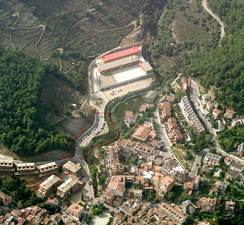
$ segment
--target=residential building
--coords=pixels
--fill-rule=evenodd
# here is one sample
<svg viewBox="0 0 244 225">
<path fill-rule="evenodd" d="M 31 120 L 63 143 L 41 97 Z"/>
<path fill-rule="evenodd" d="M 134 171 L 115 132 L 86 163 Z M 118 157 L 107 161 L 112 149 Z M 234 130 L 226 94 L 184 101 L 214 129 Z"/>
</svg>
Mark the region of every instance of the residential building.
<svg viewBox="0 0 244 225">
<path fill-rule="evenodd" d="M 75 179 L 71 177 L 67 180 L 61 185 L 57 188 L 57 196 L 59 196 L 60 198 L 64 198 L 63 197 L 75 192 L 76 191 L 81 187 L 81 184 Z"/>
<path fill-rule="evenodd" d="M 171 117 L 171 106 L 170 102 L 167 102 L 167 101 L 163 103 L 161 109 L 162 107 L 162 116 L 164 120 L 170 119 L 168 118 Z"/>
<path fill-rule="evenodd" d="M 186 92 L 187 91 L 188 91 L 189 86 L 190 88 L 191 79 L 189 78 L 183 77 L 181 78 L 182 86 L 182 90 Z"/>
<path fill-rule="evenodd" d="M 10 206 L 8 205 L 12 203 L 12 197 L 6 194 L 1 191 L 0 192 L 0 198 L 4 206 L 7 206 L 5 207 Z"/>
<path fill-rule="evenodd" d="M 244 157 L 244 142 L 240 144 L 239 143 L 237 150 L 237 154 L 242 157 Z"/>
<path fill-rule="evenodd" d="M 150 90 L 145 97 L 145 102 L 149 104 L 153 104 L 156 100 L 158 96 L 158 93 L 156 91 Z"/>
<path fill-rule="evenodd" d="M 242 164 L 238 163 L 237 163 L 233 161 L 230 165 L 230 168 L 229 169 L 233 171 L 241 173 L 243 171 L 244 167 Z"/>
<path fill-rule="evenodd" d="M 138 115 L 137 114 L 133 114 L 133 112 L 131 111 L 126 111 L 125 116 L 125 122 L 129 124 L 134 123 L 136 122 Z"/>
<path fill-rule="evenodd" d="M 231 124 L 232 126 L 232 127 L 237 125 L 238 123 L 240 126 L 241 122 L 240 119 L 236 117 L 236 118 L 233 119 Z"/>
<path fill-rule="evenodd" d="M 230 169 L 232 168 L 229 167 L 226 173 L 226 180 L 228 178 L 232 179 L 236 179 L 241 175 L 240 172 L 238 172 Z"/>
<path fill-rule="evenodd" d="M 214 186 L 215 190 L 217 193 L 226 194 L 228 190 L 229 186 L 229 183 L 222 181 L 216 181 Z"/>
<path fill-rule="evenodd" d="M 54 205 L 58 206 L 60 203 L 58 199 L 56 198 L 48 198 L 45 203 L 46 204 Z"/>
<path fill-rule="evenodd" d="M 62 184 L 63 181 L 58 177 L 55 175 L 51 175 L 50 177 L 40 184 L 39 188 L 37 192 L 39 194 L 43 196 L 45 196 L 49 194 L 61 184 Z"/>
<path fill-rule="evenodd" d="M 84 207 L 76 203 L 72 203 L 66 210 L 66 212 L 67 214 L 72 216 L 78 219 L 80 219 L 82 214 L 83 214 L 84 210 Z"/>
<path fill-rule="evenodd" d="M 142 190 L 134 190 L 134 199 L 136 199 L 140 201 L 142 201 Z"/>
<path fill-rule="evenodd" d="M 0 159 L 0 171 L 7 172 L 13 172 L 15 171 L 14 164 L 12 159 Z"/>
<path fill-rule="evenodd" d="M 166 98 L 168 102 L 173 103 L 175 100 L 175 96 L 171 95 L 168 95 L 167 98 Z"/>
<path fill-rule="evenodd" d="M 151 145 L 157 148 L 158 149 L 160 149 L 161 146 L 160 141 L 153 139 L 153 142 L 152 140 Z"/>
<path fill-rule="evenodd" d="M 202 94 L 203 104 L 205 104 L 210 101 L 210 96 L 207 94 L 203 95 Z"/>
<path fill-rule="evenodd" d="M 184 138 L 179 129 L 174 129 L 172 130 L 176 141 L 178 142 L 182 142 L 184 139 Z"/>
<path fill-rule="evenodd" d="M 230 213 L 234 213 L 234 209 L 235 209 L 236 202 L 235 202 L 231 200 L 232 201 L 225 201 L 225 210 Z"/>
<path fill-rule="evenodd" d="M 222 121 L 221 119 L 217 121 L 218 125 L 218 130 L 217 128 L 216 132 L 223 132 L 225 129 L 225 123 L 223 123 L 223 119 Z"/>
<path fill-rule="evenodd" d="M 110 192 L 111 193 L 115 195 L 113 196 L 118 196 L 123 197 L 124 194 L 126 190 L 125 187 L 125 175 L 115 175 L 117 176 L 112 176 L 110 179 L 109 184 L 108 184 L 106 192 Z"/>
<path fill-rule="evenodd" d="M 188 189 L 193 190 L 193 185 L 194 187 L 193 181 L 186 181 L 184 184 L 184 189 Z"/>
<path fill-rule="evenodd" d="M 224 161 L 226 165 L 230 166 L 229 165 L 231 164 L 232 160 L 232 158 L 228 156 L 226 157 L 225 157 Z"/>
<path fill-rule="evenodd" d="M 103 196 L 103 201 L 107 204 L 112 206 L 113 205 L 113 201 L 115 196 L 113 193 L 109 192 L 105 192 Z"/>
<path fill-rule="evenodd" d="M 165 202 L 161 202 L 160 206 L 159 207 L 164 213 L 172 219 L 175 223 L 179 224 L 183 224 L 186 220 L 187 217 L 179 211 L 176 209 L 171 205 Z"/>
<path fill-rule="evenodd" d="M 177 129 L 177 122 L 176 118 L 172 117 L 170 117 L 167 122 L 168 122 L 168 126 L 169 130 L 173 131 L 171 130 L 176 129 Z"/>
<path fill-rule="evenodd" d="M 216 119 L 220 117 L 222 112 L 220 111 L 222 110 L 216 109 L 213 110 L 213 115 L 214 119 Z"/>
<path fill-rule="evenodd" d="M 215 106 L 211 103 L 213 102 L 207 102 L 206 105 L 208 111 L 212 110 L 214 107 Z"/>
<path fill-rule="evenodd" d="M 68 161 L 68 162 L 64 164 L 62 168 L 64 172 L 76 178 L 80 179 L 83 175 L 83 168 L 79 165 L 71 161 Z"/>
<path fill-rule="evenodd" d="M 144 113 L 150 108 L 150 104 L 142 104 L 140 107 L 139 111 L 140 113 Z"/>
<path fill-rule="evenodd" d="M 20 174 L 31 174 L 36 172 L 38 173 L 36 170 L 35 164 L 33 163 L 18 163 L 17 165 L 16 163 L 17 169 L 17 173 Z"/>
<path fill-rule="evenodd" d="M 169 176 L 167 176 L 162 178 L 161 178 L 157 184 L 160 189 L 165 193 L 169 192 L 175 185 L 175 180 Z"/>
<path fill-rule="evenodd" d="M 183 107 L 183 109 L 188 120 L 191 126 L 192 125 L 197 134 L 205 134 L 206 132 L 203 126 L 197 116 L 192 108 L 192 107 L 187 96 L 183 96 L 181 100 L 181 103 Z"/>
<path fill-rule="evenodd" d="M 155 138 L 156 136 L 156 134 L 155 130 L 151 128 L 148 124 L 144 124 L 144 125 L 139 127 L 134 133 L 132 136 L 134 138 L 138 140 L 143 142 L 147 140 L 151 140 Z"/>
<path fill-rule="evenodd" d="M 204 164 L 211 165 L 219 165 L 220 162 L 222 158 L 222 156 L 217 154 L 208 152 L 204 157 Z"/>
<path fill-rule="evenodd" d="M 203 198 L 199 199 L 197 203 L 198 207 L 200 207 L 203 212 L 211 213 L 215 213 L 213 212 L 215 211 L 217 202 L 217 198 L 211 198 L 201 197 Z"/>
<path fill-rule="evenodd" d="M 37 169 L 39 172 L 39 176 L 46 176 L 47 174 L 56 173 L 58 169 L 56 162 L 50 162 L 52 163 L 48 163 L 37 167 Z"/>
<path fill-rule="evenodd" d="M 234 111 L 230 109 L 226 109 L 226 111 L 224 115 L 224 117 L 229 119 L 233 119 L 233 117 L 235 114 L 235 112 Z"/>
<path fill-rule="evenodd" d="M 193 181 L 193 190 L 198 190 L 200 182 L 200 176 L 195 176 L 194 180 Z"/>
<path fill-rule="evenodd" d="M 193 205 L 191 201 L 189 200 L 185 200 L 187 201 L 182 202 L 182 208 L 183 212 L 191 215 L 195 213 L 196 209 Z"/>
</svg>

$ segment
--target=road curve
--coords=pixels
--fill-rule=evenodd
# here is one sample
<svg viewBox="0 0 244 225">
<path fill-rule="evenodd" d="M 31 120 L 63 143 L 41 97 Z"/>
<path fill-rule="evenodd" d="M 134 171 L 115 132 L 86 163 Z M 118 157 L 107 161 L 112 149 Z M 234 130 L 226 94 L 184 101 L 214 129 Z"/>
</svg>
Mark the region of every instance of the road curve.
<svg viewBox="0 0 244 225">
<path fill-rule="evenodd" d="M 221 40 L 225 35 L 225 29 L 224 31 L 225 27 L 225 23 L 222 21 L 221 20 L 218 15 L 214 14 L 214 13 L 209 7 L 208 9 L 207 0 L 202 0 L 202 5 L 205 10 L 213 17 L 217 20 L 221 27 L 221 31 L 220 38 Z"/>
</svg>

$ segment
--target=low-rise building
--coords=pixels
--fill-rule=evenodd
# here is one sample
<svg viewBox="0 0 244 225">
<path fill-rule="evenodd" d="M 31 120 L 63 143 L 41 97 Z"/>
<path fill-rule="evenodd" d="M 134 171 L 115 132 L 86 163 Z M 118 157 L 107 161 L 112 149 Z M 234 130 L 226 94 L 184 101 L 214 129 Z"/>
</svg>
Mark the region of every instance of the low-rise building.
<svg viewBox="0 0 244 225">
<path fill-rule="evenodd" d="M 191 215 L 195 213 L 196 209 L 193 205 L 191 201 L 189 200 L 185 200 L 187 201 L 182 202 L 182 208 L 183 212 Z"/>
<path fill-rule="evenodd" d="M 61 185 L 57 188 L 57 196 L 59 196 L 60 198 L 64 198 L 63 197 L 75 192 L 76 191 L 81 187 L 81 184 L 75 179 L 71 177 L 67 180 Z"/>
<path fill-rule="evenodd" d="M 83 175 L 83 168 L 79 165 L 78 164 L 71 161 L 69 161 L 62 166 L 64 167 L 62 167 L 64 172 L 76 178 L 80 179 Z"/>
<path fill-rule="evenodd" d="M 236 117 L 236 118 L 233 119 L 231 123 L 232 128 L 234 126 L 235 126 L 239 124 L 240 126 L 241 122 L 240 119 Z"/>
<path fill-rule="evenodd" d="M 113 193 L 109 192 L 105 192 L 103 196 L 103 201 L 107 204 L 112 206 L 113 205 L 113 201 L 115 196 Z"/>
<path fill-rule="evenodd" d="M 219 165 L 220 162 L 222 158 L 222 156 L 217 154 L 208 152 L 204 157 L 204 164 L 211 165 Z"/>
<path fill-rule="evenodd" d="M 230 109 L 226 109 L 226 111 L 224 115 L 224 117 L 229 119 L 233 119 L 233 117 L 235 114 L 235 112 L 234 111 Z"/>
<path fill-rule="evenodd" d="M 61 184 L 62 184 L 62 180 L 58 177 L 55 175 L 51 175 L 50 177 L 40 184 L 39 188 L 37 192 L 39 194 L 43 196 L 45 196 L 49 194 Z"/>
<path fill-rule="evenodd" d="M 159 208 L 177 224 L 183 224 L 186 220 L 187 217 L 179 211 L 176 209 L 171 205 L 165 202 L 162 202 L 159 207 Z"/>
<path fill-rule="evenodd" d="M 214 106 L 211 102 L 207 102 L 206 105 L 208 111 L 212 110 L 214 107 Z"/>
<path fill-rule="evenodd" d="M 52 163 L 48 163 L 37 167 L 37 169 L 39 172 L 39 176 L 45 176 L 52 173 L 56 173 L 58 169 L 56 162 L 50 162 Z"/>
<path fill-rule="evenodd" d="M 225 210 L 230 213 L 234 213 L 235 205 L 237 204 L 235 202 L 231 200 L 232 201 L 225 201 Z"/>
<path fill-rule="evenodd" d="M 143 142 L 147 140 L 151 140 L 155 138 L 156 136 L 156 134 L 155 130 L 151 128 L 148 124 L 144 124 L 144 125 L 139 127 L 134 133 L 132 136 L 134 138 L 138 140 Z"/>
<path fill-rule="evenodd" d="M 175 180 L 169 176 L 167 176 L 162 178 L 161 178 L 158 183 L 158 187 L 165 193 L 169 192 L 175 185 Z"/>
<path fill-rule="evenodd" d="M 171 117 L 171 106 L 170 102 L 167 102 L 167 101 L 163 103 L 161 107 L 162 111 L 162 116 L 164 120 L 170 119 L 168 118 Z"/>
<path fill-rule="evenodd" d="M 216 181 L 214 186 L 215 190 L 217 193 L 226 194 L 228 190 L 229 186 L 229 183 L 222 181 Z"/>
<path fill-rule="evenodd" d="M 220 111 L 222 110 L 216 109 L 213 110 L 213 115 L 214 119 L 216 119 L 220 117 L 222 112 Z"/>
<path fill-rule="evenodd" d="M 168 94 L 167 98 L 166 98 L 168 102 L 173 103 L 174 103 L 175 99 L 175 96 L 169 95 Z"/>
<path fill-rule="evenodd" d="M 138 117 L 138 115 L 133 113 L 132 111 L 126 111 L 125 116 L 125 122 L 129 124 L 134 123 L 135 123 Z"/>
<path fill-rule="evenodd" d="M 72 216 L 76 218 L 76 219 L 80 219 L 84 211 L 84 207 L 76 203 L 72 203 L 66 210 L 66 212 L 67 214 Z"/>
<path fill-rule="evenodd" d="M 12 172 L 15 171 L 14 164 L 12 159 L 0 159 L 0 171 L 8 172 Z"/>
<path fill-rule="evenodd" d="M 36 172 L 37 173 L 39 172 L 37 171 L 34 163 L 18 163 L 17 165 L 16 163 L 17 170 L 17 174 L 32 174 Z"/>
<path fill-rule="evenodd" d="M 149 104 L 153 104 L 156 100 L 158 96 L 158 93 L 156 91 L 150 90 L 145 97 L 145 102 Z"/>
<path fill-rule="evenodd" d="M 230 168 L 229 169 L 233 171 L 241 173 L 243 171 L 244 167 L 242 164 L 238 163 L 237 163 L 233 161 L 230 165 Z"/>
<path fill-rule="evenodd" d="M 224 160 L 225 164 L 229 166 L 231 163 L 232 162 L 232 158 L 228 156 L 226 156 Z"/>
<path fill-rule="evenodd" d="M 12 201 L 12 197 L 0 191 L 0 198 L 4 206 L 7 206 L 5 207 L 9 206 L 10 203 L 11 205 Z"/>
<path fill-rule="evenodd" d="M 203 212 L 211 213 L 215 213 L 213 212 L 215 211 L 217 202 L 217 198 L 211 198 L 201 197 L 203 198 L 199 199 L 197 203 L 198 207 L 200 207 Z"/>
<path fill-rule="evenodd" d="M 150 108 L 150 104 L 142 104 L 140 107 L 139 111 L 140 113 L 144 113 Z"/>
</svg>

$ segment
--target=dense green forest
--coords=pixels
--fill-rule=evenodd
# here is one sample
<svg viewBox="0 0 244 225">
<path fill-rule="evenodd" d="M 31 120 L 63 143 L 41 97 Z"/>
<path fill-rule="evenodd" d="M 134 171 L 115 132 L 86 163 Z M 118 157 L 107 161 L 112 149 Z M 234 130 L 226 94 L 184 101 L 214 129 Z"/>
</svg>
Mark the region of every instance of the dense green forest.
<svg viewBox="0 0 244 225">
<path fill-rule="evenodd" d="M 228 152 L 229 151 L 236 149 L 240 143 L 244 142 L 244 126 L 237 126 L 239 125 L 235 126 L 230 129 L 228 129 L 218 135 L 218 140 L 221 147 L 224 150 Z"/>
<path fill-rule="evenodd" d="M 13 152 L 22 155 L 28 156 L 44 152 L 53 149 L 60 149 L 65 150 L 70 148 L 72 139 L 62 134 L 58 133 L 56 129 L 50 127 L 43 121 L 38 113 L 37 106 L 38 106 L 43 76 L 47 73 L 53 72 L 50 64 L 45 64 L 38 60 L 19 51 L 13 52 L 0 49 L 0 141 L 9 149 Z"/>
<path fill-rule="evenodd" d="M 214 92 L 217 101 L 221 104 L 232 108 L 239 112 L 243 113 L 244 107 L 244 100 L 243 102 L 244 94 L 244 47 L 244 26 L 243 28 L 244 20 L 243 18 L 244 12 L 243 2 L 235 0 L 211 0 L 210 5 L 216 13 L 220 15 L 221 19 L 227 24 L 226 35 L 221 41 L 220 45 L 208 52 L 204 52 L 200 58 L 198 58 L 193 66 L 191 71 L 188 71 L 188 74 L 193 73 L 199 80 L 202 86 L 207 89 L 211 86 L 215 86 Z"/>
</svg>

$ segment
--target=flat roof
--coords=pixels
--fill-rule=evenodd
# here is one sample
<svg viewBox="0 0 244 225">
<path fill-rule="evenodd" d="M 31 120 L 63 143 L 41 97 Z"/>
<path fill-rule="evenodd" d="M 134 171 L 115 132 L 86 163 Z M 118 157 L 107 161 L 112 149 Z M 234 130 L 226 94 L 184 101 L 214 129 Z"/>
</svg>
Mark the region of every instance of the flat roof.
<svg viewBox="0 0 244 225">
<path fill-rule="evenodd" d="M 138 46 L 134 46 L 131 48 L 120 51 L 110 54 L 103 56 L 102 59 L 104 62 L 116 59 L 117 58 L 125 56 L 134 54 L 140 52 L 140 48 L 139 50 Z"/>
<path fill-rule="evenodd" d="M 139 57 L 135 55 L 133 56 L 131 56 L 120 59 L 106 63 L 101 63 L 96 65 L 98 66 L 100 72 L 105 71 L 110 69 L 119 67 L 120 66 L 126 65 L 130 63 L 138 62 L 139 61 Z"/>
<path fill-rule="evenodd" d="M 144 70 L 145 71 L 149 71 L 153 70 L 153 69 L 149 63 L 147 62 L 143 62 L 139 64 Z"/>
</svg>

